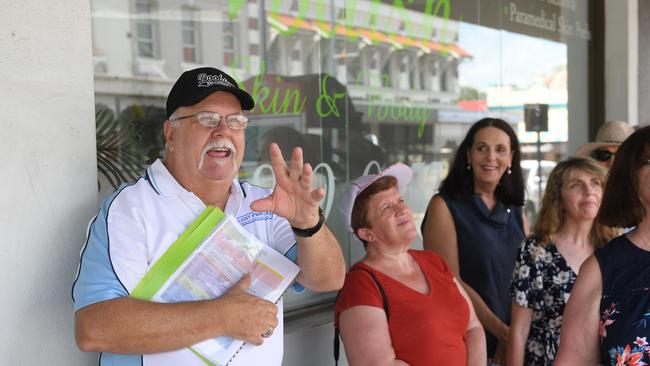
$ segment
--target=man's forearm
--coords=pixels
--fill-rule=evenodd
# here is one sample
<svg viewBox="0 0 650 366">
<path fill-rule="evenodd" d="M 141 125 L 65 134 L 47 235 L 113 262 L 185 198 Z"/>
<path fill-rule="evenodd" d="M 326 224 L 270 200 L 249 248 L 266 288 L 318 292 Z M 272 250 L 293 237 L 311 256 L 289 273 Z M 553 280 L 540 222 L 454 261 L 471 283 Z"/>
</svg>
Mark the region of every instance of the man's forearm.
<svg viewBox="0 0 650 366">
<path fill-rule="evenodd" d="M 276 327 L 278 310 L 277 306 L 270 302 L 245 292 L 250 283 L 250 278 L 245 276 L 222 296 L 214 300 L 174 303 L 169 304 L 144 301 L 128 297 L 124 297 L 97 303 L 78 310 L 75 316 L 75 334 L 78 346 L 84 351 L 93 351 L 119 353 L 146 354 L 180 349 L 210 338 L 224 335 L 258 345 L 263 343 L 262 334 Z"/>
<path fill-rule="evenodd" d="M 314 236 L 306 238 L 301 237 L 297 237 L 298 249 L 298 263 L 301 268 L 301 273 L 299 274 L 298 281 L 310 290 L 318 292 L 333 291 L 340 289 L 343 284 L 345 276 L 345 264 L 339 243 L 325 224 Z"/>
<path fill-rule="evenodd" d="M 157 303 L 139 300 L 129 297 L 123 297 L 90 305 L 77 311 L 75 318 L 75 336 L 80 349 L 84 351 L 146 354 L 180 349 L 209 338 L 223 334 L 225 328 L 221 317 L 217 316 L 219 304 L 215 301 L 203 301 L 167 304 Z"/>
</svg>

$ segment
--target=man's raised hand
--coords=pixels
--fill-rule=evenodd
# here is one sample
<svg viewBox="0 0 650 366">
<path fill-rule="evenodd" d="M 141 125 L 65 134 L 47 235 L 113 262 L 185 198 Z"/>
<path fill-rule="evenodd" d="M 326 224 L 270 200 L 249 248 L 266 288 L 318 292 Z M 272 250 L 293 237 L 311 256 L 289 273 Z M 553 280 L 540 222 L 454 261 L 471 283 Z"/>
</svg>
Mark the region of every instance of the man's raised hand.
<svg viewBox="0 0 650 366">
<path fill-rule="evenodd" d="M 313 173 L 311 165 L 303 162 L 303 155 L 301 147 L 297 147 L 293 150 L 290 165 L 286 164 L 279 146 L 273 142 L 269 147 L 271 162 L 276 181 L 276 185 L 273 192 L 270 196 L 256 201 L 251 204 L 251 208 L 256 211 L 269 211 L 287 219 L 292 226 L 298 228 L 309 228 L 315 226 L 319 220 L 318 203 L 326 196 L 323 188 L 312 189 Z"/>
</svg>

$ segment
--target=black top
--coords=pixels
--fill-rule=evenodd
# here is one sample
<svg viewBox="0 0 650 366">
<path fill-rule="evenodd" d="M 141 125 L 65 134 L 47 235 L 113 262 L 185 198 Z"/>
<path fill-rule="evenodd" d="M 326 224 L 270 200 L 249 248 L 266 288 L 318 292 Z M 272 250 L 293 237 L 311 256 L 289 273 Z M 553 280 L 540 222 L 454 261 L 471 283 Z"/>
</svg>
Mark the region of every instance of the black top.
<svg viewBox="0 0 650 366">
<path fill-rule="evenodd" d="M 479 294 L 490 310 L 504 322 L 509 325 L 510 319 L 511 299 L 509 289 L 518 247 L 525 236 L 521 208 L 504 204 L 499 201 L 491 212 L 482 200 L 479 195 L 475 194 L 466 199 L 454 199 L 444 194 L 440 194 L 453 216 L 457 236 L 460 277 Z M 486 331 L 488 356 L 493 357 L 497 343 L 497 339 Z"/>
<path fill-rule="evenodd" d="M 650 331 L 650 253 L 636 246 L 626 236 L 622 235 L 612 240 L 604 247 L 596 250 L 595 256 L 599 264 L 602 278 L 602 295 L 600 304 L 601 324 L 600 322 L 601 352 L 601 363 L 608 365 L 624 364 L 629 365 L 641 365 L 650 363 L 649 351 Z"/>
</svg>

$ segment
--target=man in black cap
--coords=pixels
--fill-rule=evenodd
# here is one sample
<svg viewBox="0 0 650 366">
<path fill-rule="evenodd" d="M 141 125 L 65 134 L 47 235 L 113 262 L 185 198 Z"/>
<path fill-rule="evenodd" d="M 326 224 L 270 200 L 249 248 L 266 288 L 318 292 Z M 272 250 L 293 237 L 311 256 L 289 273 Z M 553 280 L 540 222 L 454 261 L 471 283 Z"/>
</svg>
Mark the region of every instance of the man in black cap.
<svg viewBox="0 0 650 366">
<path fill-rule="evenodd" d="M 199 68 L 182 74 L 168 95 L 164 131 L 167 147 L 166 160 L 154 162 L 139 181 L 121 187 L 104 201 L 98 214 L 91 222 L 73 289 L 75 305 L 75 329 L 78 346 L 84 351 L 102 352 L 99 365 L 204 365 L 203 361 L 186 347 L 216 336 L 226 336 L 248 342 L 230 365 L 280 365 L 283 351 L 282 299 L 277 305 L 246 293 L 250 280 L 246 277 L 222 296 L 214 300 L 167 304 L 142 301 L 128 296 L 150 267 L 198 215 L 209 205 L 217 207 L 236 218 L 243 227 L 267 245 L 297 262 L 301 268 L 297 281 L 313 291 L 333 291 L 341 287 L 344 278 L 345 266 L 338 242 L 325 224 L 319 204 L 325 193 L 322 189 L 312 189 L 313 169 L 303 162 L 301 149 L 295 149 L 288 167 L 276 143 L 269 147 L 276 183 L 274 190 L 260 188 L 238 180 L 237 173 L 243 159 L 245 129 L 249 121 L 242 111 L 254 108 L 254 101 L 228 74 L 213 68 Z"/>
</svg>

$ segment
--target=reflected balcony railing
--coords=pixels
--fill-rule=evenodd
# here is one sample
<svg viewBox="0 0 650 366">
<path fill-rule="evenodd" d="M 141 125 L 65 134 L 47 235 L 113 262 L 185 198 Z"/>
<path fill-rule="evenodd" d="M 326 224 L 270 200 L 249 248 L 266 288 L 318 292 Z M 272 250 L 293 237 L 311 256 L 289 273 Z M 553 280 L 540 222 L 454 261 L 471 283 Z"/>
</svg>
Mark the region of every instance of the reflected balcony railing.
<svg viewBox="0 0 650 366">
<path fill-rule="evenodd" d="M 132 69 L 134 76 L 145 77 L 150 77 L 164 79 L 169 79 L 164 71 L 166 60 L 160 59 L 148 58 L 136 57 L 136 58 L 133 64 L 133 69 Z"/>
</svg>

